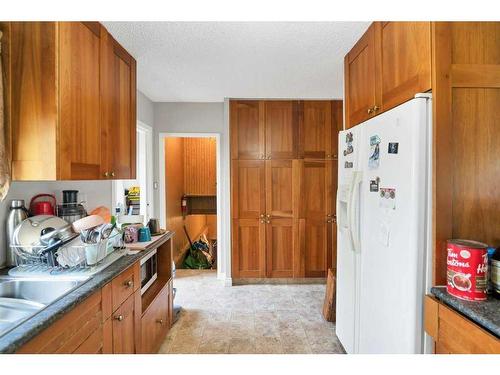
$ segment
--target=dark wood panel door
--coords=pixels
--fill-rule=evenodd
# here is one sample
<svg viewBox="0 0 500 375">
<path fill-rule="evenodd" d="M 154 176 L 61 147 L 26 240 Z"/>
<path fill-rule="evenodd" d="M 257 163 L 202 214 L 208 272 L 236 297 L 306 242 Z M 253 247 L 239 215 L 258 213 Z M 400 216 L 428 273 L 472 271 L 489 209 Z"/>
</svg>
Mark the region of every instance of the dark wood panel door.
<svg viewBox="0 0 500 375">
<path fill-rule="evenodd" d="M 267 160 L 265 172 L 266 176 L 265 190 L 266 196 L 266 218 L 298 218 L 298 212 L 300 195 L 300 187 L 299 183 L 300 179 L 300 173 L 299 160 Z"/>
<path fill-rule="evenodd" d="M 332 158 L 332 108 L 331 101 L 301 101 L 299 105 L 299 157 L 309 159 L 328 159 Z"/>
<path fill-rule="evenodd" d="M 255 219 L 264 217 L 265 213 L 265 161 L 235 160 L 232 166 L 232 198 L 233 218 L 248 219 L 252 218 Z"/>
<path fill-rule="evenodd" d="M 352 49 L 345 57 L 344 71 L 345 77 L 346 123 L 346 128 L 349 128 L 366 120 L 375 114 L 374 106 L 381 107 L 379 90 L 378 63 L 376 54 L 380 52 L 376 47 L 376 38 L 380 36 L 375 30 L 381 26 L 377 23 L 373 23 Z"/>
<path fill-rule="evenodd" d="M 265 135 L 266 139 L 265 146 L 266 159 L 292 159 L 297 158 L 298 152 L 298 101 L 264 101 L 265 111 Z"/>
<path fill-rule="evenodd" d="M 425 92 L 431 89 L 431 22 L 382 22 L 380 28 L 380 40 L 382 44 L 378 47 L 381 51 L 381 75 L 382 107 L 385 111 L 413 98 L 416 93 Z"/>
<path fill-rule="evenodd" d="M 137 317 L 140 312 L 136 307 L 137 303 L 137 294 L 139 294 L 139 305 L 140 303 L 140 291 L 137 291 L 128 298 L 112 315 L 113 349 L 113 353 L 118 354 L 134 354 L 136 351 L 137 329 L 137 325 L 140 324 L 140 319 L 137 323 Z"/>
<path fill-rule="evenodd" d="M 169 285 L 166 283 L 162 291 L 157 296 L 155 300 L 144 313 L 141 320 L 141 326 L 142 330 L 141 335 L 141 353 L 156 353 L 158 350 L 169 328 Z"/>
<path fill-rule="evenodd" d="M 300 247 L 300 253 L 304 259 L 303 271 L 305 277 L 326 277 L 327 269 L 332 266 L 333 258 L 333 226 L 335 218 L 334 215 L 333 192 L 332 185 L 334 168 L 333 165 L 336 161 L 306 161 L 302 161 L 301 186 L 300 229 L 299 237 Z"/>
<path fill-rule="evenodd" d="M 59 132 L 58 180 L 100 179 L 101 147 L 100 94 L 100 27 L 95 27 L 96 23 L 70 22 L 60 22 L 59 27 Z"/>
<path fill-rule="evenodd" d="M 231 147 L 231 159 L 250 160 L 264 159 L 265 155 L 265 134 L 263 102 L 255 101 L 244 101 L 232 100 L 230 103 L 230 115 Z"/>
<path fill-rule="evenodd" d="M 136 174 L 136 62 L 116 40 L 102 28 L 101 33 L 101 112 L 102 126 L 101 176 L 105 178 L 120 179 L 134 179 Z"/>
<path fill-rule="evenodd" d="M 266 224 L 264 219 L 233 219 L 232 224 L 232 276 L 236 278 L 259 278 L 266 277 Z"/>
<path fill-rule="evenodd" d="M 298 251 L 298 221 L 291 218 L 272 218 L 266 221 L 266 240 L 267 272 L 267 277 L 286 278 L 294 277 L 294 265 Z"/>
</svg>

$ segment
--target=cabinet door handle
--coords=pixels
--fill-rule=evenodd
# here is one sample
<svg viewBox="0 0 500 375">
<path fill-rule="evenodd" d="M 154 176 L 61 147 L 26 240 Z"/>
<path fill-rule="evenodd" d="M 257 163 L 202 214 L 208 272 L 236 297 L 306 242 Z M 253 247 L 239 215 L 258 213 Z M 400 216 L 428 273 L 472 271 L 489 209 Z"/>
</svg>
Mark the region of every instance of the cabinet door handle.
<svg viewBox="0 0 500 375">
<path fill-rule="evenodd" d="M 260 157 L 260 159 L 265 159 L 265 155 L 263 154 L 261 154 Z"/>
<path fill-rule="evenodd" d="M 380 107 L 376 105 L 373 107 L 373 112 L 378 112 L 376 111 L 380 110 Z"/>
<path fill-rule="evenodd" d="M 268 155 L 267 158 L 269 161 L 271 159 L 271 155 Z"/>
<path fill-rule="evenodd" d="M 115 176 L 115 172 L 113 172 L 115 171 L 111 172 L 111 176 L 114 177 Z"/>
<path fill-rule="evenodd" d="M 368 114 L 372 114 L 374 111 L 374 109 L 372 108 L 368 108 L 367 111 Z"/>
<path fill-rule="evenodd" d="M 264 218 L 266 216 L 264 214 L 260 214 L 260 218 Z"/>
<path fill-rule="evenodd" d="M 123 315 L 117 315 L 119 316 L 115 316 L 114 319 L 119 321 L 123 321 L 124 318 Z"/>
<path fill-rule="evenodd" d="M 108 175 L 108 172 L 105 172 L 103 173 L 104 177 L 108 177 L 109 173 Z"/>
<path fill-rule="evenodd" d="M 157 319 L 156 322 L 160 324 L 163 324 L 163 319 Z"/>
<path fill-rule="evenodd" d="M 124 282 L 124 286 L 128 287 L 129 288 L 133 286 L 133 281 L 131 280 L 127 280 L 129 281 Z"/>
</svg>

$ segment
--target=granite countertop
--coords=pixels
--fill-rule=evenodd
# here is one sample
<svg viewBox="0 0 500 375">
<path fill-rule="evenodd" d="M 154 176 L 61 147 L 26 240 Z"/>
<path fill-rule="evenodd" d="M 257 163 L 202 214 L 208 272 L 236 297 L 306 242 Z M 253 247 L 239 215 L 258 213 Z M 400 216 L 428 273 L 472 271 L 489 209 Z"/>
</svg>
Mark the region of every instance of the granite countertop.
<svg viewBox="0 0 500 375">
<path fill-rule="evenodd" d="M 90 277 L 90 278 L 72 291 L 48 306 L 7 333 L 0 337 L 0 353 L 13 353 L 23 345 L 53 323 L 63 315 L 71 310 L 81 302 L 110 281 L 141 258 L 154 249 L 153 248 L 130 255 L 125 255 L 118 259 L 103 270 Z M 174 232 L 167 232 L 161 240 L 157 242 L 159 245 L 173 236 Z"/>
<path fill-rule="evenodd" d="M 431 293 L 436 297 L 447 305 L 454 309 L 497 337 L 500 338 L 500 300 L 490 296 L 486 301 L 466 301 L 455 297 L 447 293 L 446 286 L 431 287 Z"/>
</svg>

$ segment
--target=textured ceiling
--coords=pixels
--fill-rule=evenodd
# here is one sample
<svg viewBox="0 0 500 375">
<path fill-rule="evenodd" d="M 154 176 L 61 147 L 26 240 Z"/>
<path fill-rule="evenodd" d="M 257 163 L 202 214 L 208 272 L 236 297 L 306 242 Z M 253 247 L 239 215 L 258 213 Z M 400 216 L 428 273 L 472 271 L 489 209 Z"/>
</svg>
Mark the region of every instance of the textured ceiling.
<svg viewBox="0 0 500 375">
<path fill-rule="evenodd" d="M 155 102 L 170 101 L 208 102 L 221 101 L 226 97 L 239 98 L 342 98 L 343 57 L 368 27 L 369 22 L 104 22 L 107 29 L 137 60 L 138 89 Z"/>
</svg>

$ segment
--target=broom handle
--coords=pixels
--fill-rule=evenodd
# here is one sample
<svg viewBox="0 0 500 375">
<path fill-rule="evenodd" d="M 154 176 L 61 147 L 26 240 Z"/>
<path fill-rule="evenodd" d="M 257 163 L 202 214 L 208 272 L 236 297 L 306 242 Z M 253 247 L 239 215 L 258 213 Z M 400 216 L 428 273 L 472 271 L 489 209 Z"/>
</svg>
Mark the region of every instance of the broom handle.
<svg viewBox="0 0 500 375">
<path fill-rule="evenodd" d="M 183 225 L 184 233 L 185 231 L 186 237 L 187 237 L 190 244 L 190 247 L 193 248 L 193 245 L 192 240 L 191 240 L 186 227 L 187 226 Z"/>
</svg>

